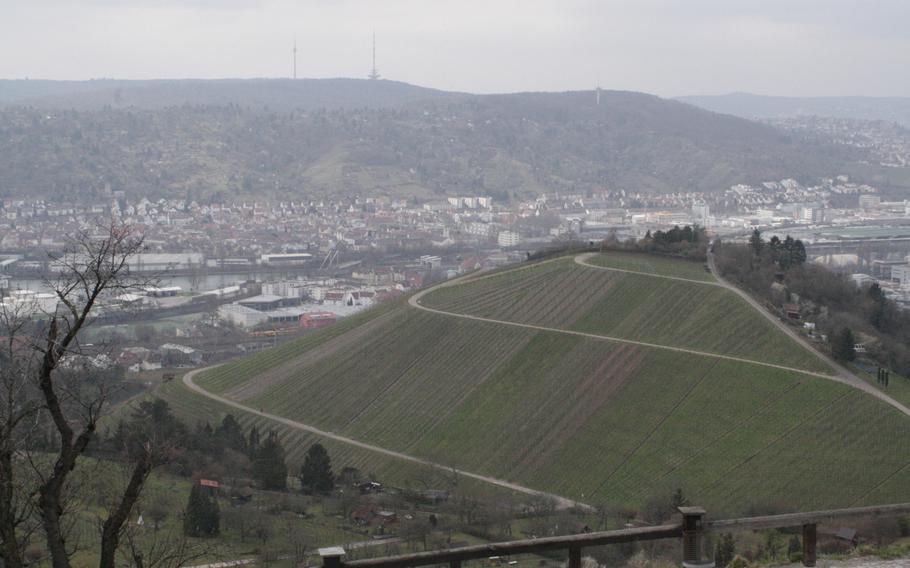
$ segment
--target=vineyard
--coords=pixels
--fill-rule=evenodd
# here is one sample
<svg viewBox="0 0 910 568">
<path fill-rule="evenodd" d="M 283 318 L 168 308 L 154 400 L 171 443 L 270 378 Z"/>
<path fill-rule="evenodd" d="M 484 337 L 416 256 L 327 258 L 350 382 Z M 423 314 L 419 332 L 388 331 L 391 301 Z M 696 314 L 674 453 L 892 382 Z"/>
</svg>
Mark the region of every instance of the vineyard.
<svg viewBox="0 0 910 568">
<path fill-rule="evenodd" d="M 827 366 L 817 357 L 790 340 L 734 293 L 719 287 L 629 273 L 600 270 L 575 264 L 570 258 L 528 269 L 506 272 L 487 278 L 480 278 L 463 285 L 440 288 L 421 299 L 423 305 L 448 312 L 473 315 L 492 319 L 564 329 L 738 357 L 816 371 L 827 371 Z M 685 262 L 659 259 L 668 263 Z"/>
<path fill-rule="evenodd" d="M 261 432 L 276 431 L 286 450 L 290 475 L 296 475 L 303 462 L 305 453 L 313 443 L 318 442 L 328 449 L 336 472 L 347 466 L 358 468 L 364 475 L 372 475 L 389 486 L 410 489 L 424 489 L 428 487 L 447 490 L 456 495 L 487 496 L 498 499 L 509 498 L 514 492 L 469 478 L 431 467 L 395 459 L 292 428 L 256 415 L 225 406 L 218 402 L 204 397 L 187 389 L 180 380 L 162 384 L 153 394 L 167 401 L 176 415 L 187 424 L 196 424 L 203 421 L 215 424 L 219 422 L 225 414 L 232 413 L 246 429 L 256 426 Z"/>
<path fill-rule="evenodd" d="M 299 354 L 329 342 L 352 331 L 401 307 L 403 303 L 395 301 L 384 304 L 374 309 L 366 311 L 345 319 L 338 323 L 320 330 L 316 333 L 309 333 L 300 338 L 277 347 L 235 360 L 204 373 L 196 380 L 210 392 L 220 393 L 238 385 L 244 384 L 253 377 L 295 359 Z"/>
<path fill-rule="evenodd" d="M 587 502 L 638 505 L 681 486 L 693 500 L 717 510 L 739 512 L 752 507 L 819 508 L 903 500 L 910 473 L 910 422 L 895 410 L 849 387 L 798 372 L 708 356 L 432 313 L 397 302 L 306 336 L 297 342 L 204 373 L 198 383 L 244 404 L 388 449 Z M 810 369 L 823 369 L 820 361 L 775 330 L 734 295 L 718 287 L 582 266 L 563 258 L 438 289 L 420 299 L 423 305 L 452 312 L 697 348 Z M 445 475 L 329 441 L 330 450 L 342 462 L 399 480 L 423 474 L 443 484 Z M 218 404 L 170 385 L 177 408 L 201 416 L 219 413 Z M 298 459 L 315 436 L 281 428 L 292 459 Z M 265 419 L 247 416 L 243 420 L 267 426 Z"/>
<path fill-rule="evenodd" d="M 704 267 L 704 262 L 669 258 L 642 253 L 630 252 L 612 252 L 593 256 L 587 262 L 593 265 L 635 272 L 692 279 L 709 282 L 715 282 L 714 278 Z"/>
</svg>

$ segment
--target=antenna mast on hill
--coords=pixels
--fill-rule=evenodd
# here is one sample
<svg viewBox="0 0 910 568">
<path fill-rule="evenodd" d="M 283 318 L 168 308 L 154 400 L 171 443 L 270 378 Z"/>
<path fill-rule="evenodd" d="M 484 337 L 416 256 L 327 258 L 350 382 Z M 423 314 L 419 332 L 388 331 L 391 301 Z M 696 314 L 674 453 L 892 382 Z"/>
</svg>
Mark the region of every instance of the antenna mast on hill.
<svg viewBox="0 0 910 568">
<path fill-rule="evenodd" d="M 293 79 L 297 79 L 297 54 L 296 33 L 294 37 L 293 50 Z"/>
<path fill-rule="evenodd" d="M 598 81 L 598 83 L 596 87 L 596 105 L 598 106 L 600 105 L 601 93 L 601 88 Z"/>
<path fill-rule="evenodd" d="M 374 31 L 373 35 L 372 54 L 372 68 L 371 72 L 367 77 L 372 80 L 376 80 L 380 78 L 376 65 L 376 37 Z"/>
</svg>

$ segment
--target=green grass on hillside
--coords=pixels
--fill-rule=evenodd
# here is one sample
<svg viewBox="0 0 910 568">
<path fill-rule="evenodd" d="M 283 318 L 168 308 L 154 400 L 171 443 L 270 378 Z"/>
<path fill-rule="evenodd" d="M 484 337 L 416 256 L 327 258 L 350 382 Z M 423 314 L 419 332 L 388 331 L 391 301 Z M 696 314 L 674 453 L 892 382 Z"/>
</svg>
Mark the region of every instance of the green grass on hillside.
<svg viewBox="0 0 910 568">
<path fill-rule="evenodd" d="M 196 382 L 211 392 L 220 393 L 245 382 L 251 377 L 270 370 L 274 367 L 282 364 L 299 353 L 328 342 L 359 326 L 402 307 L 404 300 L 395 300 L 343 319 L 338 323 L 311 333 L 275 348 L 262 351 L 247 357 L 239 358 L 202 373 L 196 378 Z"/>
<path fill-rule="evenodd" d="M 685 278 L 709 282 L 717 281 L 710 272 L 706 271 L 704 262 L 664 257 L 644 253 L 626 252 L 610 252 L 592 256 L 586 262 L 592 265 L 644 273 Z"/>
<path fill-rule="evenodd" d="M 879 384 L 875 372 L 866 371 L 854 365 L 850 365 L 850 369 L 858 376 L 867 382 L 891 397 L 905 405 L 910 406 L 910 378 L 904 377 L 892 371 L 890 374 L 889 385 L 885 387 Z"/>
<path fill-rule="evenodd" d="M 771 503 L 789 509 L 836 506 L 858 501 L 900 499 L 900 486 L 886 482 L 910 462 L 900 445 L 910 442 L 910 423 L 880 403 L 833 382 L 753 365 L 544 332 L 497 330 L 497 325 L 467 321 L 449 322 L 445 316 L 414 312 L 396 321 L 397 336 L 375 335 L 360 350 L 304 367 L 248 404 L 367 441 L 465 469 L 509 479 L 585 501 L 636 504 L 680 486 L 701 503 L 724 510 Z M 781 487 L 778 477 L 796 471 L 802 476 Z M 836 470 L 849 484 L 841 486 L 827 472 Z M 888 430 L 886 439 L 877 439 L 879 426 Z M 820 438 L 810 442 L 805 430 Z M 839 440 L 833 446 L 825 436 Z"/>
<path fill-rule="evenodd" d="M 277 432 L 285 447 L 290 476 L 297 475 L 305 454 L 312 444 L 318 442 L 327 448 L 336 472 L 347 466 L 356 467 L 365 475 L 372 474 L 380 481 L 389 486 L 414 489 L 436 488 L 449 490 L 456 494 L 503 499 L 510 499 L 515 494 L 511 491 L 435 468 L 391 458 L 288 427 L 279 423 L 227 406 L 189 390 L 178 380 L 163 384 L 147 396 L 158 396 L 167 401 L 176 415 L 188 425 L 205 422 L 215 425 L 228 413 L 234 414 L 246 430 L 254 425 L 262 432 L 273 430 Z"/>
<path fill-rule="evenodd" d="M 431 308 L 494 319 L 570 330 L 739 357 L 817 371 L 827 371 L 827 365 L 815 355 L 789 339 L 733 292 L 719 287 L 642 275 L 599 270 L 574 264 L 571 258 L 436 290 L 424 297 L 422 303 Z"/>
<path fill-rule="evenodd" d="M 910 478 L 910 420 L 874 398 L 828 380 L 749 363 L 436 314 L 398 304 L 382 314 L 361 315 L 364 326 L 322 330 L 288 348 L 225 368 L 232 372 L 207 374 L 205 385 L 254 407 L 394 450 L 593 503 L 640 505 L 680 486 L 694 502 L 735 514 L 753 506 L 804 509 L 906 500 L 905 484 Z M 746 356 L 765 361 L 815 368 L 813 355 L 792 343 L 729 291 L 712 286 L 582 267 L 564 258 L 438 290 L 424 298 L 430 306 L 567 329 L 577 329 Z M 328 441 L 334 459 L 403 483 L 426 474 L 443 484 L 445 475 Z M 314 437 L 281 429 L 293 460 L 298 460 Z M 183 411 L 204 413 L 213 403 L 187 403 Z M 244 422 L 266 424 L 265 420 L 247 416 Z M 187 393 L 177 393 L 175 404 L 179 406 Z"/>
</svg>

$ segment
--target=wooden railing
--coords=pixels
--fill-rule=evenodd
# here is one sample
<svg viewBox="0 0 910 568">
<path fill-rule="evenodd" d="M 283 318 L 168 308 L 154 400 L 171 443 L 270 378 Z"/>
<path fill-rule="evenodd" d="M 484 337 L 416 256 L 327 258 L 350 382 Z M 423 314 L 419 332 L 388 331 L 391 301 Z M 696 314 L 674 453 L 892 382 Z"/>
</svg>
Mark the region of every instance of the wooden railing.
<svg viewBox="0 0 910 568">
<path fill-rule="evenodd" d="M 588 547 L 673 538 L 682 539 L 684 567 L 713 566 L 713 561 L 702 558 L 704 536 L 710 532 L 734 532 L 797 527 L 802 527 L 803 564 L 810 567 L 816 564 L 817 525 L 856 518 L 896 517 L 910 514 L 910 503 L 888 505 L 707 521 L 705 510 L 697 507 L 679 507 L 681 518 L 679 522 L 664 525 L 493 543 L 385 557 L 345 561 L 343 547 L 320 548 L 324 568 L 401 568 L 447 564 L 452 568 L 460 568 L 463 561 L 558 550 L 568 550 L 568 568 L 580 568 L 582 550 Z"/>
</svg>

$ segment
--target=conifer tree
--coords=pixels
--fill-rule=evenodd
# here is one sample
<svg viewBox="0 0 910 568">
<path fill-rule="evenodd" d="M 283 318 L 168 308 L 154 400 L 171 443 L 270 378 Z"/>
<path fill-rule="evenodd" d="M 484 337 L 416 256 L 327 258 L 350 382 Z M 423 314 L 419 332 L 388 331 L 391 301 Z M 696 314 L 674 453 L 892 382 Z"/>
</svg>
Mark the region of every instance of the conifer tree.
<svg viewBox="0 0 910 568">
<path fill-rule="evenodd" d="M 835 358 L 844 361 L 852 361 L 856 358 L 855 349 L 855 341 L 853 333 L 850 328 L 844 327 L 832 337 L 831 344 L 832 353 Z"/>
<path fill-rule="evenodd" d="M 285 460 L 285 451 L 276 433 L 271 431 L 253 458 L 253 476 L 261 488 L 269 490 L 283 490 L 287 488 L 287 466 Z"/>
<path fill-rule="evenodd" d="M 330 456 L 321 444 L 317 443 L 310 447 L 305 457 L 299 476 L 303 492 L 307 494 L 326 494 L 331 492 L 334 487 L 334 475 L 332 469 Z"/>
<path fill-rule="evenodd" d="M 232 414 L 227 414 L 215 431 L 215 435 L 223 445 L 223 446 L 239 452 L 245 452 L 247 447 L 247 442 L 240 424 Z"/>
<path fill-rule="evenodd" d="M 210 489 L 195 483 L 191 489 L 184 517 L 184 535 L 194 537 L 208 537 L 215 536 L 219 533 L 220 517 L 220 511 L 216 500 L 211 494 Z"/>
<path fill-rule="evenodd" d="M 764 240 L 762 238 L 761 231 L 756 228 L 753 232 L 749 239 L 749 244 L 755 256 L 761 256 L 764 248 L 765 244 Z"/>
<path fill-rule="evenodd" d="M 260 435 L 257 427 L 253 425 L 250 431 L 247 446 L 248 455 L 251 460 L 254 460 L 259 449 L 260 441 Z"/>
</svg>

